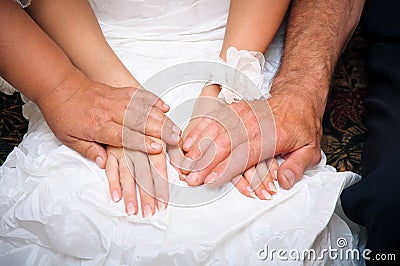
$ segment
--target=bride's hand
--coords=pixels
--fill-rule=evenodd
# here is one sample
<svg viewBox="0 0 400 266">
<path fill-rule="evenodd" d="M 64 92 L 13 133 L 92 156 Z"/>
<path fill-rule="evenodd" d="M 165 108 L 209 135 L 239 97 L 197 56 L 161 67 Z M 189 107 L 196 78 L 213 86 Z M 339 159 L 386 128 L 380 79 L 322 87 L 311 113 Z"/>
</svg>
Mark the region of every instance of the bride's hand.
<svg viewBox="0 0 400 266">
<path fill-rule="evenodd" d="M 164 210 L 167 206 L 168 202 L 168 182 L 165 152 L 165 143 L 156 138 L 152 139 L 163 146 L 163 151 L 158 154 L 150 155 L 139 151 L 135 151 L 127 149 L 110 146 L 107 147 L 108 158 L 106 166 L 106 174 L 108 179 L 111 197 L 114 202 L 118 202 L 123 196 L 126 213 L 129 215 L 137 214 L 138 208 L 138 197 L 140 196 L 142 215 L 144 217 L 152 216 L 155 212 L 156 208 L 160 211 Z M 137 195 L 136 185 L 138 187 L 139 195 Z"/>
<path fill-rule="evenodd" d="M 187 126 L 186 126 L 182 135 L 182 140 L 185 140 L 188 132 L 189 132 L 201 121 L 207 117 L 206 114 L 216 110 L 222 106 L 218 99 L 218 94 L 220 90 L 220 85 L 213 84 L 208 86 L 204 87 L 201 93 L 197 99 L 192 113 L 192 117 L 190 121 Z M 179 178 L 183 181 L 185 181 L 184 175 L 189 174 L 190 170 L 191 161 L 196 159 L 199 155 L 195 153 L 185 154 L 186 157 L 184 157 L 185 147 L 177 146 L 169 146 L 168 150 L 172 164 L 177 170 L 179 174 Z"/>
<path fill-rule="evenodd" d="M 276 159 L 274 158 L 260 162 L 246 170 L 244 173 L 237 176 L 231 179 L 231 183 L 244 195 L 250 197 L 254 197 L 256 196 L 261 199 L 268 200 L 272 199 L 272 195 L 273 195 L 278 191 L 274 183 L 277 179 L 277 171 L 279 167 Z"/>
</svg>

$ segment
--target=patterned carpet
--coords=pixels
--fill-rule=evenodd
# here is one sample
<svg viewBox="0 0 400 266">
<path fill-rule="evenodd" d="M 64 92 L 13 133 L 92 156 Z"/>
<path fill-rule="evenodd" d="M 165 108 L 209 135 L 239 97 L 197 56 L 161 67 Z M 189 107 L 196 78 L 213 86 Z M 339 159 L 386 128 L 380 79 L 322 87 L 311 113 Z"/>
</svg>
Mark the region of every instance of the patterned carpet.
<svg viewBox="0 0 400 266">
<path fill-rule="evenodd" d="M 342 55 L 338 63 L 332 82 L 332 86 L 323 122 L 324 130 L 324 135 L 322 141 L 322 147 L 326 154 L 329 164 L 335 167 L 340 171 L 350 170 L 359 173 L 361 172 L 360 160 L 366 133 L 365 127 L 366 115 L 366 111 L 362 104 L 367 94 L 367 83 L 364 66 L 364 56 L 366 48 L 366 43 L 360 36 L 359 30 L 357 30 L 349 43 L 347 48 Z M 22 102 L 18 93 L 11 96 L 0 93 L 0 163 L 1 165 L 14 147 L 18 145 L 27 129 L 27 122 L 23 117 L 21 111 Z"/>
<path fill-rule="evenodd" d="M 323 122 L 324 134 L 322 141 L 322 148 L 326 154 L 328 163 L 333 166 L 339 171 L 344 171 L 348 170 L 361 174 L 361 156 L 366 135 L 366 126 L 367 112 L 363 104 L 363 102 L 367 95 L 367 79 L 365 69 L 365 56 L 367 45 L 366 41 L 360 36 L 360 29 L 357 29 L 339 60 L 332 80 L 330 93 Z"/>
</svg>

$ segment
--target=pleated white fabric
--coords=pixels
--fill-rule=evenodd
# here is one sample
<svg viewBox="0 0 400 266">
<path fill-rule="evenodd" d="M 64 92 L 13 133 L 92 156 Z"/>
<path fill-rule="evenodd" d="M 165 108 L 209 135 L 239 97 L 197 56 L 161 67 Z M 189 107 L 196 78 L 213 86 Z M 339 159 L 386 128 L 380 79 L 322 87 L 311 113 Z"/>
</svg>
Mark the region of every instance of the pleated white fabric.
<svg viewBox="0 0 400 266">
<path fill-rule="evenodd" d="M 0 169 L 0 265 L 7 265 L 230 265 L 285 264 L 302 264 L 302 261 L 260 260 L 259 251 L 267 246 L 271 249 L 301 250 L 309 248 L 320 250 L 328 246 L 335 247 L 338 237 L 347 238 L 349 249 L 357 245 L 355 230 L 334 213 L 340 193 L 344 187 L 357 181 L 360 177 L 350 172 L 338 173 L 326 164 L 324 155 L 319 165 L 306 172 L 301 181 L 288 191 L 280 189 L 270 202 L 243 197 L 230 183 L 218 190 L 212 190 L 203 186 L 196 188 L 189 188 L 177 178 L 175 170 L 168 165 L 170 183 L 170 199 L 172 203 L 189 203 L 204 199 L 218 199 L 191 207 L 184 207 L 174 204 L 150 218 L 126 215 L 123 202 L 113 203 L 109 196 L 108 185 L 104 170 L 99 169 L 96 165 L 60 143 L 48 127 L 35 103 L 27 102 L 24 107 L 24 114 L 29 120 L 29 129 L 22 142 L 9 156 Z M 229 5 L 228 0 L 153 0 L 149 1 L 129 0 L 91 0 L 91 4 L 109 43 L 123 62 L 139 81 L 144 83 L 159 71 L 183 62 L 216 58 L 222 43 Z M 164 93 L 163 98 L 175 109 L 184 102 L 197 96 L 201 88 L 199 84 L 191 84 Z M 278 66 L 282 50 L 282 31 L 266 53 L 266 83 L 270 82 Z M 179 117 L 172 117 L 176 120 L 185 121 L 190 117 L 190 112 L 177 112 Z M 326 259 L 306 264 L 327 264 L 335 262 Z"/>
</svg>

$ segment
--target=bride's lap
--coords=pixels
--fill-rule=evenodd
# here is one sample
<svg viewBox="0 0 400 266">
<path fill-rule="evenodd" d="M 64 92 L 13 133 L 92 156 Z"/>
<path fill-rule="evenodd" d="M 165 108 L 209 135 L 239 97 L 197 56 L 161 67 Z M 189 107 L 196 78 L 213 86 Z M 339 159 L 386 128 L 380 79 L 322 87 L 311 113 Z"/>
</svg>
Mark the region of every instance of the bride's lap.
<svg viewBox="0 0 400 266">
<path fill-rule="evenodd" d="M 195 261 L 210 262 L 217 257 L 233 263 L 240 261 L 247 257 L 254 263 L 259 262 L 256 252 L 267 244 L 275 248 L 309 248 L 330 219 L 339 194 L 345 182 L 353 174 L 347 173 L 334 173 L 332 169 L 325 167 L 324 161 L 306 173 L 302 181 L 289 191 L 279 189 L 271 201 L 264 201 L 243 196 L 231 184 L 227 184 L 220 189 L 212 190 L 204 186 L 189 188 L 185 182 L 179 180 L 176 170 L 166 162 L 169 181 L 169 204 L 165 211 L 156 212 L 153 217 L 143 218 L 139 209 L 139 215 L 127 216 L 123 200 L 117 203 L 113 202 L 109 194 L 109 186 L 105 172 L 95 164 L 59 142 L 39 115 L 33 112 L 30 117 L 31 121 L 28 133 L 20 145 L 12 152 L 0 171 L 1 218 L 0 233 L 6 244 L 12 241 L 15 245 L 31 250 L 37 249 L 38 245 L 47 247 L 51 254 L 57 253 L 75 260 L 86 259 L 103 261 L 108 255 L 113 258 L 119 254 L 132 261 L 140 257 L 145 261 L 159 261 L 172 256 L 179 262 Z M 227 258 L 233 254 L 241 254 L 239 256 Z M 16 251 L 8 246 L 11 253 Z"/>
<path fill-rule="evenodd" d="M 2 186 L 3 202 L 8 202 L 7 211 L 2 213 L 1 226 L 4 230 L 2 236 L 10 237 L 21 246 L 37 246 L 31 242 L 50 248 L 51 252 L 64 254 L 75 259 L 103 260 L 107 256 L 115 257 L 122 254 L 133 261 L 139 258 L 149 262 L 163 260 L 166 255 L 181 264 L 188 261 L 209 262 L 219 257 L 232 262 L 245 261 L 259 262 L 256 252 L 267 244 L 274 248 L 309 248 L 330 218 L 332 209 L 325 204 L 313 199 L 324 197 L 331 204 L 336 201 L 337 190 L 343 180 L 339 177 L 329 182 L 321 176 L 306 176 L 303 182 L 299 182 L 291 191 L 279 190 L 272 201 L 263 201 L 242 196 L 232 185 L 228 184 L 219 191 L 210 191 L 205 187 L 187 188 L 184 183 L 178 180 L 175 170 L 168 166 L 168 173 L 172 176 L 170 186 L 170 203 L 167 209 L 148 218 L 144 218 L 140 215 L 127 216 L 122 201 L 114 204 L 109 196 L 107 180 L 103 170 L 66 147 L 60 146 L 47 155 L 47 163 L 28 167 L 22 167 L 24 158 L 20 151 L 14 151 L 16 165 L 14 169 L 3 166 L 2 185 L 7 177 L 23 176 L 14 185 Z M 241 254 L 230 258 L 234 254 Z"/>
</svg>

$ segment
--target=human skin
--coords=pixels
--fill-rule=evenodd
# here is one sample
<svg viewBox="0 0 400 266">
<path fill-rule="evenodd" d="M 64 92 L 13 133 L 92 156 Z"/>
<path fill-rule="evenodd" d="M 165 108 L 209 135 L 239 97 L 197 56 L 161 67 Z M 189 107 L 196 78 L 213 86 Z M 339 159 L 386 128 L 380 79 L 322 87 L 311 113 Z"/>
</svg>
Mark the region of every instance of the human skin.
<svg viewBox="0 0 400 266">
<path fill-rule="evenodd" d="M 272 127 L 263 125 L 270 124 L 272 117 L 265 117 L 260 126 L 253 126 L 258 123 L 257 118 L 263 117 L 261 107 L 266 105 L 263 99 L 249 103 L 241 102 L 233 104 L 208 115 L 216 117 L 226 117 L 225 113 L 235 111 L 248 131 L 253 133 L 249 139 L 244 135 L 233 135 L 225 130 L 221 125 L 211 120 L 203 120 L 194 127 L 187 137 L 184 143 L 188 152 L 195 152 L 201 140 L 205 135 L 205 128 L 209 129 L 214 127 L 218 133 L 211 138 L 219 149 L 215 154 L 226 154 L 218 159 L 213 164 L 197 172 L 196 182 L 187 182 L 192 185 L 197 185 L 203 183 L 212 183 L 219 184 L 227 181 L 231 177 L 239 174 L 261 160 L 273 149 L 272 145 L 276 145 L 274 156 L 281 155 L 286 159 L 277 170 L 277 176 L 280 186 L 285 189 L 290 189 L 302 176 L 305 170 L 317 164 L 321 159 L 320 146 L 320 141 L 322 134 L 322 120 L 328 94 L 330 81 L 337 60 L 358 22 L 364 5 L 364 0 L 343 1 L 321 0 L 294 0 L 292 5 L 288 22 L 285 45 L 285 50 L 280 68 L 275 78 L 270 92 L 272 97 L 266 101 L 271 109 L 276 129 L 276 143 L 270 144 L 266 138 Z M 229 141 L 229 136 L 237 140 L 237 143 L 246 143 L 250 149 L 247 164 L 240 167 L 228 166 L 231 160 L 239 160 L 243 153 L 237 145 L 228 150 L 229 146 L 223 142 Z M 264 143 L 260 146 L 250 145 L 252 143 Z M 191 143 L 186 143 L 189 138 Z"/>
<path fill-rule="evenodd" d="M 131 87 L 117 89 L 91 80 L 76 66 L 80 64 L 75 58 L 71 61 L 59 44 L 51 38 L 42 30 L 22 8 L 13 1 L 0 0 L 0 75 L 30 99 L 37 104 L 52 131 L 61 142 L 97 163 L 100 167 L 104 168 L 107 160 L 107 154 L 105 148 L 100 144 L 110 144 L 116 146 L 123 146 L 152 153 L 161 153 L 162 147 L 148 136 L 161 137 L 167 142 L 174 145 L 180 139 L 175 137 L 173 124 L 165 115 L 169 107 L 155 95 L 142 89 Z M 141 123 L 138 119 L 124 120 L 125 110 L 132 118 L 150 116 L 145 123 Z M 137 109 L 127 109 L 132 98 L 141 103 Z M 34 5 L 41 4 L 39 0 L 33 2 L 29 10 L 34 13 Z M 72 54 L 72 43 L 63 47 Z M 61 18 L 65 14 L 62 10 L 57 15 Z M 121 138 L 124 131 L 125 139 Z M 101 69 L 94 67 L 92 68 L 101 71 Z"/>
<path fill-rule="evenodd" d="M 92 80 L 117 87 L 112 91 L 118 93 L 121 87 L 140 87 L 139 83 L 126 68 L 112 50 L 105 39 L 95 16 L 88 2 L 80 0 L 34 0 L 27 10 L 29 13 L 40 26 L 63 50 L 76 67 Z M 148 138 L 162 148 L 160 153 L 149 155 L 139 149 L 134 148 L 130 149 L 108 145 L 107 149 L 106 174 L 108 178 L 111 198 L 116 202 L 123 198 L 126 212 L 129 216 L 138 213 L 138 201 L 140 197 L 142 213 L 144 217 L 152 215 L 158 207 L 159 210 L 165 209 L 168 201 L 168 189 L 165 150 L 166 144 L 160 139 L 153 137 Z M 159 110 L 155 115 L 158 121 L 162 121 L 164 114 Z M 145 113 L 136 112 L 144 118 L 148 118 Z M 142 106 L 140 102 L 134 102 L 132 106 Z M 139 194 L 135 193 L 137 183 L 139 188 Z M 154 125 L 162 128 L 163 124 L 159 123 Z M 180 134 L 179 128 L 176 137 Z M 122 106 L 120 111 L 125 111 Z M 142 93 L 146 92 L 141 88 Z"/>
<path fill-rule="evenodd" d="M 107 44 L 102 34 L 95 17 L 87 2 L 78 0 L 62 1 L 36 0 L 27 10 L 37 22 L 57 43 L 67 54 L 73 63 L 89 77 L 93 80 L 116 86 L 140 86 L 134 78 L 118 59 Z M 110 193 L 114 201 L 121 199 L 123 194 L 126 210 L 129 215 L 136 214 L 137 210 L 136 183 L 140 183 L 139 190 L 142 204 L 143 216 L 148 216 L 153 214 L 156 208 L 154 203 L 156 202 L 158 209 L 163 209 L 168 199 L 168 195 L 161 192 L 167 183 L 162 181 L 167 179 L 165 163 L 165 154 L 145 156 L 137 152 L 109 146 L 106 171 L 110 186 Z M 237 47 L 264 51 L 273 38 L 286 11 L 288 0 L 278 5 L 273 1 L 256 1 L 250 5 L 241 3 L 237 1 L 232 1 L 228 28 L 233 30 L 227 30 L 221 54 L 223 58 L 227 48 L 233 44 Z M 265 23 L 271 26 L 260 28 L 260 34 L 255 35 L 250 39 L 247 31 L 254 23 L 261 24 Z M 268 4 L 270 13 L 260 12 L 257 17 L 250 11 L 255 8 L 266 7 Z M 248 15 L 254 18 L 248 26 L 240 12 L 242 8 L 247 10 Z M 244 35 L 237 39 L 237 34 Z M 133 173 L 133 168 L 140 173 Z M 139 163 L 141 167 L 133 167 Z M 81 36 L 85 37 L 83 42 Z M 207 92 L 211 90 L 203 90 Z"/>
<path fill-rule="evenodd" d="M 274 38 L 282 22 L 287 10 L 290 1 L 275 1 L 271 0 L 245 1 L 238 1 L 234 0 L 230 2 L 229 13 L 223 45 L 221 49 L 220 56 L 222 59 L 226 59 L 226 53 L 229 47 L 234 47 L 239 50 L 255 51 L 264 53 Z M 243 173 L 243 178 L 236 173 L 234 177 L 231 181 L 245 196 L 257 196 L 261 199 L 271 199 L 271 194 L 276 193 L 276 188 L 273 182 L 273 176 L 269 172 L 270 161 L 266 162 L 263 161 L 258 167 L 252 167 Z M 204 88 L 201 93 L 193 112 L 194 116 L 200 116 L 219 109 L 218 104 L 216 100 L 220 91 L 220 86 L 216 85 L 212 85 Z M 188 141 L 185 135 L 192 130 L 199 121 L 207 118 L 201 117 L 197 117 L 190 122 L 184 133 L 184 138 L 186 141 L 183 147 L 187 157 L 191 160 L 195 160 L 200 151 L 196 150 L 192 150 L 188 149 Z M 203 182 L 195 182 L 191 172 L 186 180 L 189 185 L 198 185 Z M 180 166 L 187 169 L 181 169 L 183 174 L 188 174 L 186 163 Z M 229 149 L 215 156 L 219 157 L 228 155 Z M 196 169 L 190 169 L 197 173 Z M 207 132 L 212 134 L 211 130 Z M 265 105 L 266 109 L 269 106 Z"/>
</svg>

